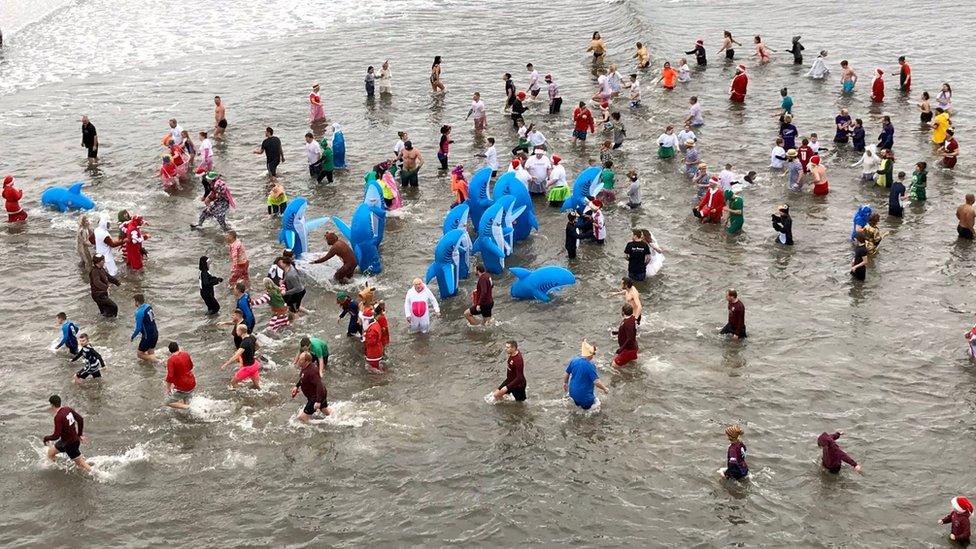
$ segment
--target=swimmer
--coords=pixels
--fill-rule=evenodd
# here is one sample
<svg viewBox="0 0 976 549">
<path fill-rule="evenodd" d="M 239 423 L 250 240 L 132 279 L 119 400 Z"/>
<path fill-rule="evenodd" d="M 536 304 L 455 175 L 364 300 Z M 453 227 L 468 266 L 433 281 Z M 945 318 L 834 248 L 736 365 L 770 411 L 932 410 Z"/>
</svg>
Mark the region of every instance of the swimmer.
<svg viewBox="0 0 976 549">
<path fill-rule="evenodd" d="M 744 443 L 740 439 L 744 431 L 739 425 L 733 425 L 725 428 L 725 433 L 730 443 L 727 452 L 727 465 L 723 473 L 725 478 L 738 480 L 745 478 L 749 475 L 748 465 L 746 459 L 747 449 Z"/>
<path fill-rule="evenodd" d="M 794 65 L 803 65 L 803 52 L 805 48 L 800 42 L 801 36 L 798 35 L 793 37 L 790 49 L 786 50 L 787 52 L 792 54 L 794 58 Z"/>
<path fill-rule="evenodd" d="M 735 289 L 729 289 L 726 294 L 726 298 L 728 305 L 728 322 L 719 333 L 722 334 L 729 334 L 733 340 L 738 340 L 747 338 L 745 320 L 745 307 L 739 298 Z"/>
<path fill-rule="evenodd" d="M 759 35 L 754 36 L 755 50 L 755 55 L 759 57 L 759 62 L 762 64 L 768 63 L 771 59 L 771 52 L 776 51 L 771 49 L 764 43 Z"/>
<path fill-rule="evenodd" d="M 478 277 L 476 288 L 472 295 L 472 306 L 463 313 L 470 326 L 478 323 L 474 315 L 481 315 L 483 319 L 481 323 L 486 326 L 490 324 L 492 319 L 492 311 L 494 303 L 493 296 L 493 283 L 483 264 L 480 263 L 476 265 L 476 270 Z"/>
<path fill-rule="evenodd" d="M 824 432 L 817 438 L 817 445 L 822 449 L 822 456 L 821 463 L 824 469 L 833 474 L 839 473 L 841 469 L 842 463 L 847 463 L 852 466 L 857 473 L 862 473 L 862 467 L 839 447 L 836 440 L 844 434 L 841 430 L 831 434 Z"/>
<path fill-rule="evenodd" d="M 641 42 L 636 42 L 636 53 L 631 57 L 637 60 L 637 69 L 644 69 L 648 67 L 650 63 L 648 50 L 646 46 Z"/>
<path fill-rule="evenodd" d="M 323 384 L 320 370 L 315 367 L 315 362 L 310 353 L 303 352 L 298 355 L 296 362 L 300 370 L 299 378 L 291 392 L 291 397 L 295 398 L 300 390 L 307 400 L 305 407 L 298 415 L 298 419 L 304 423 L 308 422 L 317 410 L 326 416 L 331 415 L 331 410 L 328 406 L 327 391 Z"/>
<path fill-rule="evenodd" d="M 144 294 L 138 293 L 133 296 L 133 301 L 136 307 L 135 315 L 135 328 L 130 338 L 130 342 L 140 335 L 140 340 L 136 354 L 139 359 L 154 362 L 158 360 L 154 353 L 154 349 L 157 343 L 158 337 L 158 332 L 154 312 L 151 306 L 145 302 Z"/>
<path fill-rule="evenodd" d="M 600 390 L 605 394 L 609 394 L 609 390 L 600 379 L 595 365 L 593 361 L 597 348 L 584 340 L 581 344 L 581 354 L 570 361 L 563 376 L 563 390 L 568 393 L 575 405 L 585 410 L 589 409 L 598 402 L 594 394 L 594 387 Z"/>
<path fill-rule="evenodd" d="M 516 401 L 521 402 L 525 401 L 527 397 L 525 391 L 527 386 L 527 382 L 524 373 L 524 363 L 523 356 L 519 350 L 517 342 L 513 340 L 509 340 L 505 344 L 506 360 L 507 364 L 506 377 L 502 384 L 491 394 L 495 401 L 501 401 L 505 394 L 510 394 Z"/>
<path fill-rule="evenodd" d="M 250 379 L 254 389 L 260 389 L 260 363 L 256 360 L 255 353 L 259 347 L 256 338 L 249 333 L 247 326 L 241 325 L 236 328 L 236 333 L 241 339 L 241 344 L 234 354 L 225 362 L 220 367 L 221 371 L 233 362 L 238 361 L 239 367 L 231 379 L 230 384 L 230 389 L 236 389 L 239 383 L 246 379 Z"/>
<path fill-rule="evenodd" d="M 66 348 L 70 354 L 75 355 L 78 353 L 79 345 L 77 337 L 80 329 L 78 325 L 68 319 L 67 315 L 63 312 L 59 312 L 56 316 L 57 320 L 62 332 L 62 338 L 54 349 Z"/>
<path fill-rule="evenodd" d="M 330 231 L 325 233 L 325 241 L 329 246 L 328 252 L 323 256 L 311 262 L 314 264 L 324 263 L 333 257 L 338 257 L 342 262 L 342 266 L 337 270 L 333 276 L 333 280 L 342 284 L 348 283 L 351 279 L 358 265 L 352 248 L 334 232 Z"/>
<path fill-rule="evenodd" d="M 810 172 L 812 177 L 813 187 L 812 193 L 815 195 L 820 196 L 828 194 L 829 190 L 829 183 L 826 175 L 827 169 L 821 162 L 821 159 L 819 155 L 814 155 L 810 160 Z"/>
<path fill-rule="evenodd" d="M 951 524 L 949 539 L 961 545 L 966 545 L 970 542 L 971 532 L 970 516 L 974 513 L 974 505 L 965 497 L 959 496 L 952 498 L 951 503 L 952 511 L 938 522 L 941 524 Z"/>
<path fill-rule="evenodd" d="M 911 88 L 911 68 L 904 55 L 903 55 L 898 58 L 898 63 L 900 67 L 899 76 L 899 90 L 904 93 L 908 93 Z"/>
<path fill-rule="evenodd" d="M 593 32 L 590 43 L 586 51 L 588 52 L 592 52 L 594 60 L 595 61 L 601 60 L 607 50 L 606 46 L 599 32 Z"/>
<path fill-rule="evenodd" d="M 363 327 L 360 319 L 358 302 L 351 298 L 348 293 L 344 291 L 337 292 L 336 301 L 340 308 L 341 312 L 337 320 L 337 324 L 341 322 L 342 318 L 348 315 L 350 317 L 348 322 L 347 333 L 347 337 L 359 336 L 363 336 Z"/>
<path fill-rule="evenodd" d="M 324 369 L 328 366 L 329 353 L 329 349 L 326 342 L 318 338 L 305 335 L 300 341 L 300 348 L 298 353 L 295 358 L 295 363 L 298 364 L 301 354 L 306 353 L 310 354 L 315 362 L 318 366 L 319 376 L 324 378 Z"/>
<path fill-rule="evenodd" d="M 418 177 L 418 173 L 424 163 L 424 159 L 419 150 L 415 149 L 411 140 L 404 141 L 404 147 L 400 154 L 400 158 L 403 164 L 401 171 L 401 183 L 403 187 L 419 187 Z"/>
<path fill-rule="evenodd" d="M 920 111 L 920 122 L 923 126 L 927 126 L 932 122 L 933 114 L 930 103 L 930 96 L 927 91 L 923 91 L 920 97 L 920 101 L 917 105 Z"/>
<path fill-rule="evenodd" d="M 414 332 L 419 331 L 425 334 L 429 331 L 430 325 L 431 307 L 435 316 L 440 316 L 440 308 L 436 299 L 433 294 L 420 278 L 413 279 L 411 288 L 407 291 L 404 302 L 404 313 L 409 325 L 410 332 Z"/>
<path fill-rule="evenodd" d="M 61 398 L 57 395 L 53 395 L 49 398 L 50 410 L 54 417 L 54 430 L 52 434 L 44 437 L 42 441 L 46 444 L 54 441 L 54 445 L 48 448 L 47 453 L 48 459 L 53 462 L 58 454 L 64 453 L 81 469 L 87 472 L 91 472 L 91 465 L 85 459 L 80 450 L 81 443 L 87 443 L 87 438 L 84 434 L 84 418 L 70 407 L 62 406 Z"/>
<path fill-rule="evenodd" d="M 653 83 L 656 85 L 663 82 L 663 87 L 668 90 L 673 90 L 678 76 L 678 72 L 672 68 L 670 62 L 666 61 L 663 66 L 660 77 Z"/>
<path fill-rule="evenodd" d="M 725 30 L 723 33 L 723 41 L 722 46 L 717 53 L 725 52 L 725 57 L 728 62 L 734 59 L 734 50 L 732 46 L 734 44 L 739 46 L 743 45 L 734 39 L 730 31 Z"/>
<path fill-rule="evenodd" d="M 80 358 L 84 358 L 84 365 L 75 375 L 73 380 L 75 384 L 80 384 L 82 380 L 87 379 L 89 376 L 95 379 L 101 378 L 101 369 L 106 367 L 103 358 L 93 347 L 90 343 L 89 335 L 85 333 L 78 334 L 79 349 L 70 362 L 75 362 Z"/>
<path fill-rule="evenodd" d="M 384 355 L 384 349 L 382 328 L 375 319 L 373 308 L 366 307 L 362 314 L 362 318 L 365 329 L 363 336 L 364 350 L 367 371 L 374 373 L 383 373 L 384 371 L 381 362 Z"/>
<path fill-rule="evenodd" d="M 965 203 L 957 207 L 956 216 L 958 221 L 957 230 L 959 238 L 969 240 L 974 240 L 974 225 L 976 225 L 976 209 L 974 209 L 974 203 L 976 203 L 976 195 L 970 193 L 965 196 Z"/>
<path fill-rule="evenodd" d="M 843 60 L 840 62 L 841 70 L 841 80 L 843 93 L 848 94 L 852 93 L 856 84 L 858 78 L 854 70 L 850 66 L 848 60 Z"/>
<path fill-rule="evenodd" d="M 228 124 L 226 118 L 226 110 L 224 105 L 220 96 L 214 96 L 215 109 L 214 110 L 215 126 L 213 131 L 215 139 L 222 139 L 226 130 Z"/>
<path fill-rule="evenodd" d="M 165 406 L 175 409 L 184 410 L 189 408 L 189 403 L 197 382 L 193 373 L 193 363 L 191 357 L 186 351 L 182 351 L 176 342 L 172 341 L 167 345 L 170 355 L 167 361 L 167 373 L 165 379 Z"/>
<path fill-rule="evenodd" d="M 442 59 L 440 55 L 435 56 L 431 66 L 429 78 L 433 94 L 443 94 L 446 90 L 441 78 L 441 67 Z"/>
<path fill-rule="evenodd" d="M 617 333 L 618 348 L 613 359 L 613 366 L 618 369 L 638 359 L 637 329 L 637 325 L 633 307 L 629 303 L 625 303 L 620 310 L 623 318 L 616 331 Z"/>
</svg>

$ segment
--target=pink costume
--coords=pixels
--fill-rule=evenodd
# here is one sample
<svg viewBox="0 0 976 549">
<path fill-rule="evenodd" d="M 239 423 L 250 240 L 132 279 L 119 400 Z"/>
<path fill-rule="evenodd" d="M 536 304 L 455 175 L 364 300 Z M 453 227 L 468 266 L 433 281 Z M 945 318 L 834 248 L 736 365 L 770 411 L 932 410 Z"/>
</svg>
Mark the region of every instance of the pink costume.
<svg viewBox="0 0 976 549">
<path fill-rule="evenodd" d="M 402 202 L 400 193 L 395 178 L 391 175 L 389 171 L 385 171 L 383 178 L 383 183 L 389 188 L 393 195 L 393 203 L 388 208 L 388 210 L 394 210 L 402 207 Z"/>
<path fill-rule="evenodd" d="M 316 91 L 312 91 L 309 95 L 310 111 L 310 121 L 314 122 L 326 119 L 324 108 L 321 103 L 321 99 L 319 95 Z"/>
</svg>

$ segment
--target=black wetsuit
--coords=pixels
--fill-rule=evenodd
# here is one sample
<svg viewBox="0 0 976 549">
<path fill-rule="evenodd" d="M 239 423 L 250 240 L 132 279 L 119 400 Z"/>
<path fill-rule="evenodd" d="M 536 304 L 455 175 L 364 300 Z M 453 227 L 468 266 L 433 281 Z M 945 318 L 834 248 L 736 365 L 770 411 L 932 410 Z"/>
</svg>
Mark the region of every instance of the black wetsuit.
<svg viewBox="0 0 976 549">
<path fill-rule="evenodd" d="M 791 47 L 788 51 L 793 54 L 794 60 L 794 64 L 803 64 L 803 58 L 802 51 L 805 49 L 799 41 L 793 41 Z"/>
<path fill-rule="evenodd" d="M 707 58 L 706 51 L 703 45 L 697 45 L 693 50 L 685 52 L 686 55 L 694 54 L 696 58 L 697 65 L 702 66 L 707 66 Z"/>
<path fill-rule="evenodd" d="M 223 282 L 222 278 L 213 276 L 209 272 L 208 257 L 204 256 L 199 259 L 200 278 L 199 282 L 200 288 L 200 296 L 204 301 L 208 308 L 208 314 L 213 315 L 218 313 L 220 309 L 220 303 L 215 299 L 214 292 L 214 286 Z"/>
</svg>

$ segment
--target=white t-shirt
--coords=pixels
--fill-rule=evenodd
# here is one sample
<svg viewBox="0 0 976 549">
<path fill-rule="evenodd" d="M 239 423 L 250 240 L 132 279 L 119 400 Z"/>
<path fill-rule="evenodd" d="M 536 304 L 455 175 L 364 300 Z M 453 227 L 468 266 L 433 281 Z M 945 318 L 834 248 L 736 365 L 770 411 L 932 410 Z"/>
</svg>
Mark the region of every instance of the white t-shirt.
<svg viewBox="0 0 976 549">
<path fill-rule="evenodd" d="M 395 155 L 398 156 L 403 149 L 404 147 L 404 141 L 402 140 L 398 140 L 394 146 L 393 150 Z"/>
<path fill-rule="evenodd" d="M 493 171 L 497 171 L 499 168 L 497 151 L 494 145 L 492 145 L 485 150 L 486 163 Z"/>
<path fill-rule="evenodd" d="M 543 155 L 540 159 L 533 155 L 528 158 L 525 168 L 532 179 L 542 182 L 548 181 L 549 169 L 553 167 L 551 161 L 548 156 Z"/>
<path fill-rule="evenodd" d="M 702 125 L 704 122 L 701 112 L 701 107 L 699 103 L 696 103 L 690 106 L 689 113 L 690 118 L 691 116 L 691 125 Z"/>
<path fill-rule="evenodd" d="M 486 112 L 485 103 L 481 100 L 476 101 L 472 101 L 471 106 L 472 115 L 474 119 L 484 118 L 486 115 L 485 110 Z"/>
<path fill-rule="evenodd" d="M 782 160 L 776 157 L 786 157 L 786 152 L 784 148 L 780 146 L 774 146 L 771 153 L 770 167 L 775 168 L 784 168 L 786 160 Z"/>
<path fill-rule="evenodd" d="M 809 141 L 808 146 L 811 148 L 814 155 L 819 155 L 820 145 L 818 141 Z"/>
<path fill-rule="evenodd" d="M 686 82 L 690 81 L 691 77 L 691 72 L 687 62 L 679 67 L 679 71 L 678 82 Z"/>
<path fill-rule="evenodd" d="M 546 142 L 546 137 L 540 131 L 533 129 L 533 131 L 529 134 L 527 136 L 529 142 L 533 147 L 538 146 L 544 145 Z"/>
<path fill-rule="evenodd" d="M 631 83 L 629 87 L 630 91 L 630 97 L 632 101 L 641 101 L 641 92 L 639 80 L 636 80 Z"/>
<path fill-rule="evenodd" d="M 175 128 L 171 128 L 170 132 L 172 137 L 176 144 L 183 144 L 182 132 L 185 130 L 178 124 Z"/>
<path fill-rule="evenodd" d="M 316 163 L 320 159 L 322 154 L 322 150 L 319 144 L 313 139 L 310 143 L 306 143 L 305 149 L 306 148 L 307 161 L 309 165 Z"/>
<path fill-rule="evenodd" d="M 552 170 L 549 176 L 549 182 L 556 186 L 567 186 L 567 176 L 565 168 L 560 164 L 558 164 L 553 166 Z"/>
<path fill-rule="evenodd" d="M 533 70 L 530 74 L 529 91 L 537 91 L 541 89 L 539 82 L 539 74 L 537 70 Z"/>
<path fill-rule="evenodd" d="M 212 142 L 210 138 L 205 138 L 200 144 L 199 150 L 202 159 L 206 160 L 212 157 L 213 153 L 213 146 Z"/>
<path fill-rule="evenodd" d="M 681 146 L 688 140 L 693 140 L 697 141 L 697 137 L 693 131 L 689 130 L 683 130 L 677 134 L 678 141 Z"/>
<path fill-rule="evenodd" d="M 674 134 L 662 133 L 659 137 L 658 142 L 659 146 L 664 147 L 669 147 L 674 148 L 678 147 L 679 142 L 678 137 Z"/>
<path fill-rule="evenodd" d="M 733 171 L 726 169 L 722 169 L 719 175 L 720 183 L 723 190 L 729 190 L 731 186 L 737 179 L 737 175 Z"/>
</svg>

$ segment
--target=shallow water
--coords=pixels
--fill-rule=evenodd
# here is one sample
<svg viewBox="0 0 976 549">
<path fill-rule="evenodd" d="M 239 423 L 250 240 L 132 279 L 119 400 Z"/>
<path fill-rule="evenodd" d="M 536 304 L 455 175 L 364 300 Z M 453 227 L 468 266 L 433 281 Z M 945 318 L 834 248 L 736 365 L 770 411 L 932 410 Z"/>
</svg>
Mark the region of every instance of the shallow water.
<svg viewBox="0 0 976 549">
<path fill-rule="evenodd" d="M 516 9 L 508 2 L 247 2 L 202 3 L 91 0 L 66 4 L 40 19 L 4 12 L 5 48 L 0 56 L 0 172 L 14 174 L 25 191 L 29 224 L 0 231 L 0 262 L 8 266 L 0 302 L 2 424 L 0 545 L 55 545 L 70 536 L 80 545 L 220 544 L 361 546 L 584 543 L 611 546 L 941 546 L 947 529 L 936 525 L 954 494 L 971 494 L 973 379 L 962 336 L 976 309 L 970 296 L 976 248 L 955 241 L 953 212 L 972 182 L 970 90 L 975 84 L 962 50 L 975 26 L 967 7 L 895 0 L 883 7 L 836 2 L 783 6 L 759 2 L 549 2 L 545 9 Z M 409 280 L 425 271 L 449 203 L 449 181 L 434 170 L 438 126 L 455 125 L 452 161 L 476 168 L 482 146 L 464 120 L 471 92 L 481 90 L 488 104 L 490 129 L 505 160 L 515 137 L 501 112 L 504 71 L 526 86 L 525 62 L 556 75 L 566 104 L 561 118 L 530 111 L 574 177 L 598 152 L 570 150 L 568 118 L 574 102 L 594 92 L 593 64 L 582 51 L 597 28 L 626 74 L 634 40 L 649 42 L 655 67 L 704 37 L 712 64 L 672 93 L 652 88 L 653 74 L 644 74 L 644 109 L 630 112 L 620 100 L 630 138 L 617 159 L 618 175 L 637 168 L 644 185 L 644 208 L 635 212 L 609 207 L 607 246 L 585 246 L 571 267 L 580 281 L 548 305 L 509 300 L 510 275 L 495 276 L 497 327 L 471 330 L 461 316 L 474 281 L 446 303 L 430 336 L 410 336 L 396 314 Z M 309 217 L 350 214 L 361 198 L 361 176 L 391 151 L 398 130 L 407 129 L 429 163 L 403 214 L 388 220 L 383 274 L 374 280 L 390 305 L 393 341 L 384 378 L 364 374 L 360 348 L 340 335 L 329 266 L 310 267 L 306 304 L 316 313 L 298 324 L 297 334 L 264 346 L 275 367 L 263 372 L 263 390 L 228 391 L 220 364 L 232 351 L 228 334 L 204 316 L 196 287 L 197 257 L 209 254 L 216 274 L 227 276 L 227 251 L 216 229 L 191 234 L 185 227 L 198 216 L 198 188 L 175 197 L 163 193 L 155 176 L 166 119 L 175 115 L 191 134 L 211 124 L 213 94 L 226 99 L 230 128 L 216 160 L 241 205 L 229 217 L 248 247 L 256 279 L 277 253 L 277 223 L 264 218 L 264 158 L 249 154 L 270 124 L 286 145 L 282 179 L 289 195 L 309 198 Z M 766 171 L 781 86 L 791 87 L 800 133 L 818 132 L 829 143 L 835 112 L 844 105 L 876 136 L 882 113 L 894 116 L 898 170 L 933 158 L 914 105 L 922 89 L 934 94 L 944 79 L 956 89 L 954 122 L 964 155 L 954 173 L 930 169 L 928 202 L 882 228 L 893 231 L 865 285 L 852 285 L 848 274 L 850 217 L 861 202 L 884 208 L 886 195 L 857 182 L 856 154 L 832 150 L 827 157 L 832 193 L 825 199 L 788 194 L 783 177 Z M 122 311 L 116 321 L 101 321 L 74 258 L 75 215 L 41 211 L 37 198 L 44 187 L 83 179 L 100 212 L 139 211 L 149 219 L 148 265 L 113 294 Z M 746 192 L 746 231 L 735 239 L 693 222 L 688 211 L 695 192 L 672 163 L 656 159 L 653 146 L 664 125 L 682 120 L 691 94 L 701 97 L 707 122 L 699 133 L 704 161 L 759 171 L 760 183 Z M 640 287 L 646 308 L 639 365 L 623 375 L 608 371 L 619 302 L 603 297 L 626 271 L 621 251 L 633 225 L 651 228 L 669 257 L 660 274 Z M 830 49 L 831 68 L 847 57 L 863 79 L 854 97 L 840 97 L 836 71 L 826 82 L 808 81 L 785 53 L 759 68 L 746 46 L 737 51 L 751 69 L 746 107 L 730 107 L 725 97 L 732 68 L 716 55 L 723 27 L 748 46 L 757 29 L 775 50 L 802 34 L 808 66 L 820 49 Z M 164 371 L 134 361 L 131 294 L 144 291 L 156 310 L 163 342 L 175 339 L 195 357 L 199 396 L 186 416 L 161 410 Z M 327 114 L 345 130 L 350 168 L 330 187 L 309 182 L 302 149 L 308 84 L 321 81 Z M 301 404 L 287 397 L 295 375 L 288 365 L 301 333 L 317 334 L 333 348 L 326 380 L 336 416 L 303 426 L 293 419 Z M 63 465 L 45 465 L 38 436 L 51 432 L 44 402 L 55 391 L 86 417 L 87 453 L 100 471 L 94 482 Z M 561 371 L 583 336 L 598 344 L 601 375 L 613 390 L 596 414 L 575 413 L 561 395 Z M 71 386 L 72 365 L 50 350 L 60 310 L 81 324 L 110 364 L 100 385 Z M 516 247 L 511 266 L 567 265 L 561 243 L 564 217 L 538 203 L 541 232 Z M 503 343 L 516 338 L 526 357 L 530 403 L 487 405 L 482 397 L 504 378 Z M 817 470 L 816 435 L 835 428 L 847 431 L 842 445 L 864 465 L 865 475 L 828 478 Z M 717 477 L 725 455 L 724 425 L 742 423 L 754 478 L 743 486 Z M 748 342 L 731 345 L 713 334 L 725 321 L 724 289 L 736 286 L 747 307 Z M 392 59 L 395 96 L 368 104 L 361 90 L 362 67 Z M 784 199 L 792 204 L 796 247 L 774 246 L 767 216 Z M 103 158 L 97 170 L 86 171 L 77 120 L 86 112 L 98 128 Z M 426 71 L 432 55 L 443 54 L 447 96 L 430 98 Z M 889 100 L 880 108 L 868 104 L 869 75 L 875 66 L 886 68 Z M 915 91 L 906 99 L 897 92 L 897 55 L 912 61 Z M 167 16 L 186 31 L 159 31 Z M 313 235 L 313 254 L 324 249 L 320 234 Z M 228 313 L 233 299 L 217 294 Z"/>
</svg>

